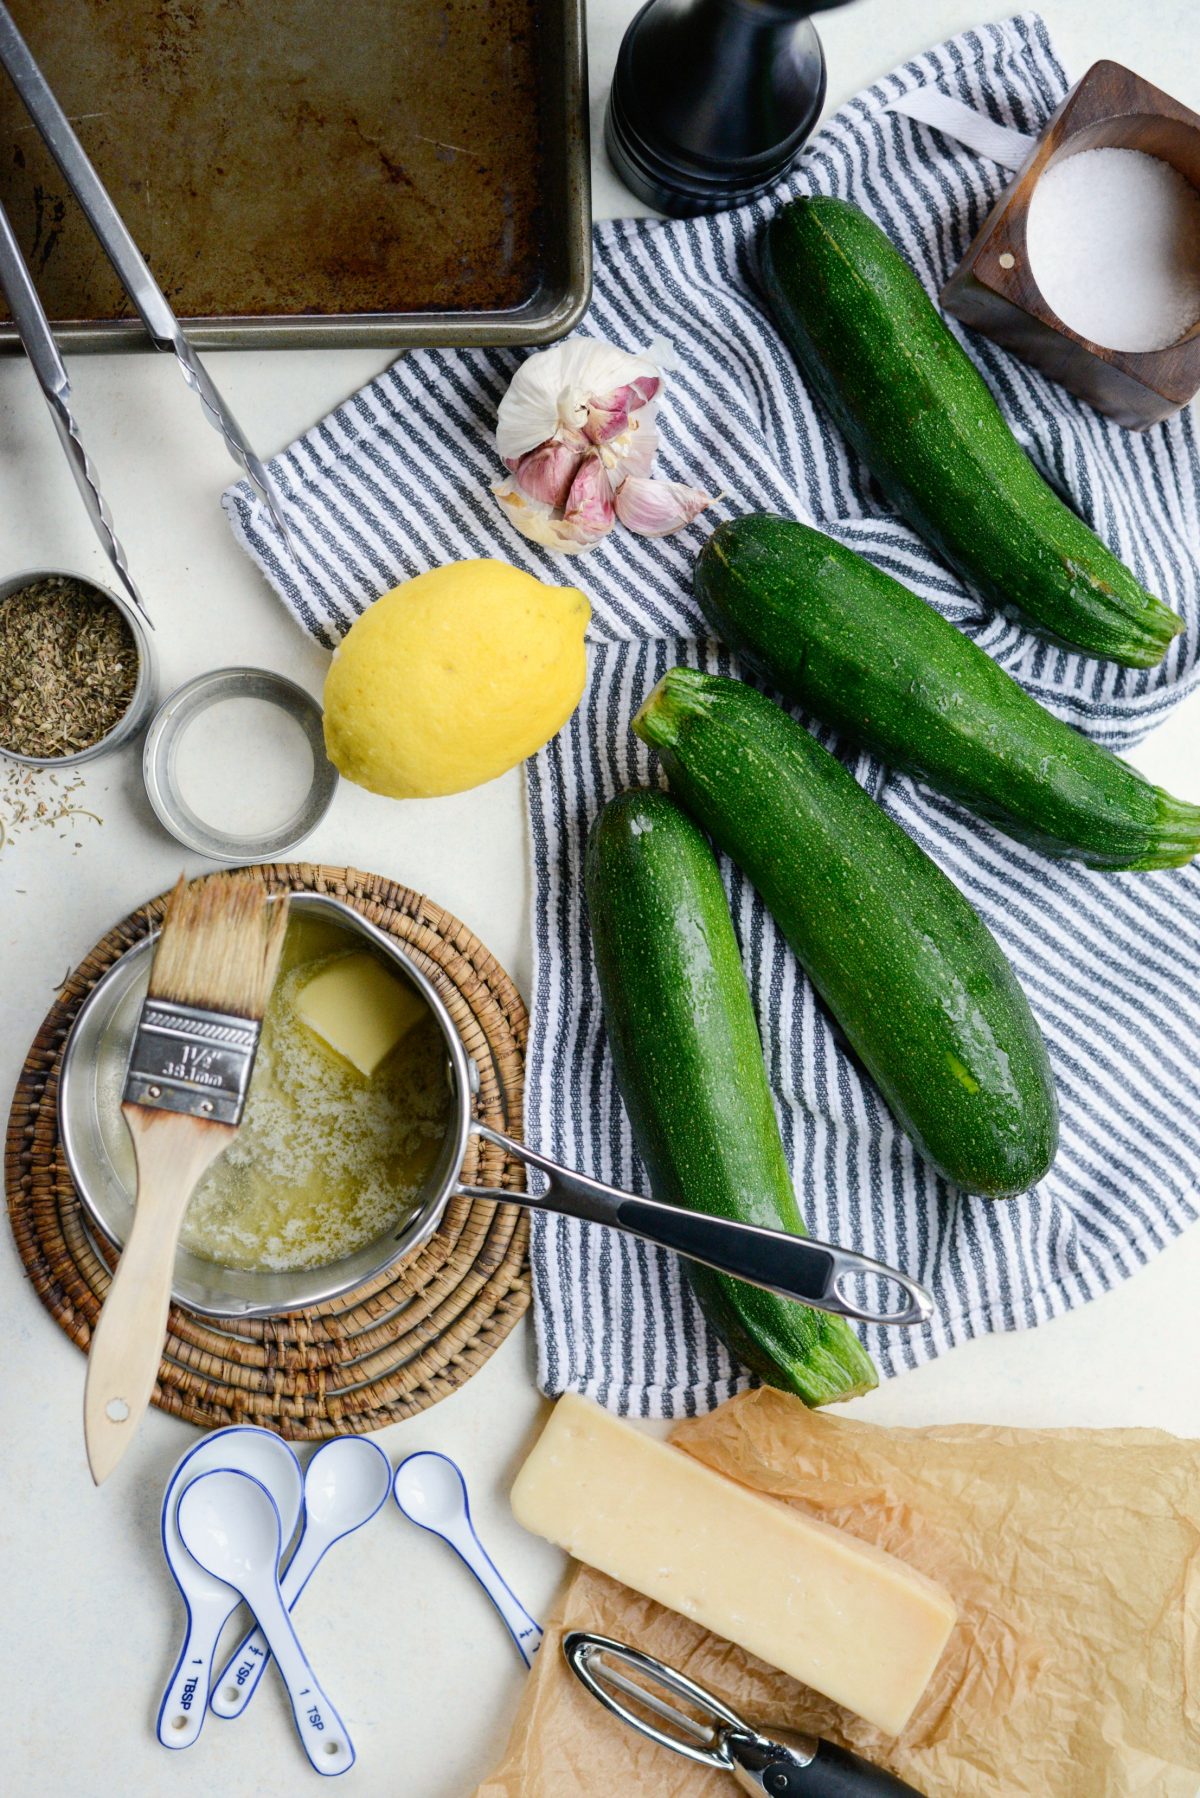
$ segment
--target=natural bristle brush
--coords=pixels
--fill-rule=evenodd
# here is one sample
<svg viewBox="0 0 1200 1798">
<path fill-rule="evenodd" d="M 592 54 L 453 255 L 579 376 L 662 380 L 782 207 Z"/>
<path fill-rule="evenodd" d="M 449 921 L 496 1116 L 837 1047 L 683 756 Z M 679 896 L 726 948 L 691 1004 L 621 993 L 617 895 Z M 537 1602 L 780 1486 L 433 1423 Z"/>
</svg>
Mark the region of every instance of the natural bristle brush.
<svg viewBox="0 0 1200 1798">
<path fill-rule="evenodd" d="M 153 1394 L 167 1323 L 176 1247 L 188 1201 L 203 1173 L 232 1141 L 241 1123 L 265 1008 L 276 975 L 287 921 L 287 896 L 272 897 L 255 876 L 222 874 L 189 884 L 182 877 L 169 900 L 129 1061 L 122 1106 L 137 1157 L 138 1189 L 133 1222 L 91 1340 L 84 1400 L 85 1439 L 90 1470 L 97 1486 L 114 1470 Z"/>
</svg>

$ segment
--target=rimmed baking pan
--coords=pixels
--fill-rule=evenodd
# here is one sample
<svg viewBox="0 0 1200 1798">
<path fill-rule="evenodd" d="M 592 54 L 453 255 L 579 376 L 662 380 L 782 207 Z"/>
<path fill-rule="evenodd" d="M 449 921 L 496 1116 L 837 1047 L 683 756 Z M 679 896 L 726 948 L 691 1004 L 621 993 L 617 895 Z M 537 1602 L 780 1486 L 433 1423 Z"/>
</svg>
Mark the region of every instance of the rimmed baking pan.
<svg viewBox="0 0 1200 1798">
<path fill-rule="evenodd" d="M 187 0 L 187 5 L 134 0 L 9 0 L 9 7 L 194 343 L 201 348 L 538 343 L 563 335 L 579 320 L 590 293 L 590 193 L 584 0 Z M 60 341 L 66 350 L 140 348 L 147 340 L 104 256 L 13 91 L 0 75 L 0 189 Z M 19 347 L 0 300 L 0 348 Z"/>
</svg>

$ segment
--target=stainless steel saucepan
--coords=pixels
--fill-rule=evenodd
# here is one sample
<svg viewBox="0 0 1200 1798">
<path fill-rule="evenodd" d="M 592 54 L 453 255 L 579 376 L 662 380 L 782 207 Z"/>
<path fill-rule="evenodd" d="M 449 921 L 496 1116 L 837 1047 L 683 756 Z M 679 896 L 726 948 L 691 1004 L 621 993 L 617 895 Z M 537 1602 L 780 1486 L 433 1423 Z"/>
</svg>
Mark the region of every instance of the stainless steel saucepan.
<svg viewBox="0 0 1200 1798">
<path fill-rule="evenodd" d="M 228 1318 L 276 1315 L 313 1306 L 351 1291 L 421 1247 L 434 1232 L 450 1199 L 459 1195 L 568 1215 L 624 1231 L 791 1299 L 864 1322 L 909 1325 L 923 1322 L 933 1311 L 929 1293 L 909 1277 L 848 1249 L 698 1214 L 621 1191 L 558 1164 L 472 1115 L 479 1074 L 438 991 L 399 942 L 380 931 L 351 907 L 325 895 L 298 892 L 290 901 L 295 913 L 335 922 L 366 941 L 421 993 L 441 1028 L 452 1100 L 450 1120 L 439 1154 L 409 1215 L 379 1238 L 336 1262 L 305 1271 L 255 1272 L 227 1268 L 179 1248 L 172 1295 L 179 1304 L 205 1316 Z M 155 934 L 129 949 L 103 976 L 82 1005 L 64 1051 L 59 1097 L 60 1133 L 70 1173 L 91 1221 L 119 1249 L 131 1224 L 135 1185 L 120 1103 L 127 1057 L 147 986 Z M 496 1190 L 462 1183 L 461 1172 L 471 1135 L 494 1144 L 546 1178 L 538 1192 Z M 903 1300 L 894 1311 L 873 1309 L 856 1296 L 853 1283 L 865 1274 L 899 1286 Z"/>
</svg>

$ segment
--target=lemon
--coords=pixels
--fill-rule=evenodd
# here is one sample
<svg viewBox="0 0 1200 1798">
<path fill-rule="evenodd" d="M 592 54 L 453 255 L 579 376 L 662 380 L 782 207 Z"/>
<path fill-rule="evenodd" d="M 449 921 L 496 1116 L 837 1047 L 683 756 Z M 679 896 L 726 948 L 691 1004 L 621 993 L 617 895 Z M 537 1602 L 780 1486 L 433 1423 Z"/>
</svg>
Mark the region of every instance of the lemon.
<svg viewBox="0 0 1200 1798">
<path fill-rule="evenodd" d="M 454 562 L 416 577 L 385 593 L 352 627 L 334 656 L 324 689 L 324 730 L 329 757 L 346 778 L 379 794 L 401 798 L 442 795 L 469 789 L 500 775 L 539 749 L 561 728 L 579 703 L 585 679 L 584 633 L 591 613 L 586 597 L 575 587 L 552 587 L 502 561 L 483 559 Z"/>
</svg>

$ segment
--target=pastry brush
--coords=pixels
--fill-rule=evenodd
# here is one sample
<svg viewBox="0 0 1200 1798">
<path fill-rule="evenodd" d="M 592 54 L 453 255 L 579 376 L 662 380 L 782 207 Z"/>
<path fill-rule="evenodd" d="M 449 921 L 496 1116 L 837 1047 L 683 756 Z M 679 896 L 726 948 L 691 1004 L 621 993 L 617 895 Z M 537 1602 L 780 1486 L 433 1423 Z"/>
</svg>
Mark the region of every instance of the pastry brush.
<svg viewBox="0 0 1200 1798">
<path fill-rule="evenodd" d="M 287 919 L 287 897 L 271 898 L 257 877 L 222 874 L 189 884 L 182 878 L 170 896 L 130 1057 L 121 1108 L 135 1149 L 139 1187 L 132 1226 L 91 1339 L 84 1400 L 85 1439 L 90 1470 L 98 1486 L 121 1459 L 152 1396 L 166 1331 L 177 1243 L 189 1198 L 202 1175 L 236 1135 L 241 1122 L 266 1006 L 278 966 Z"/>
</svg>

